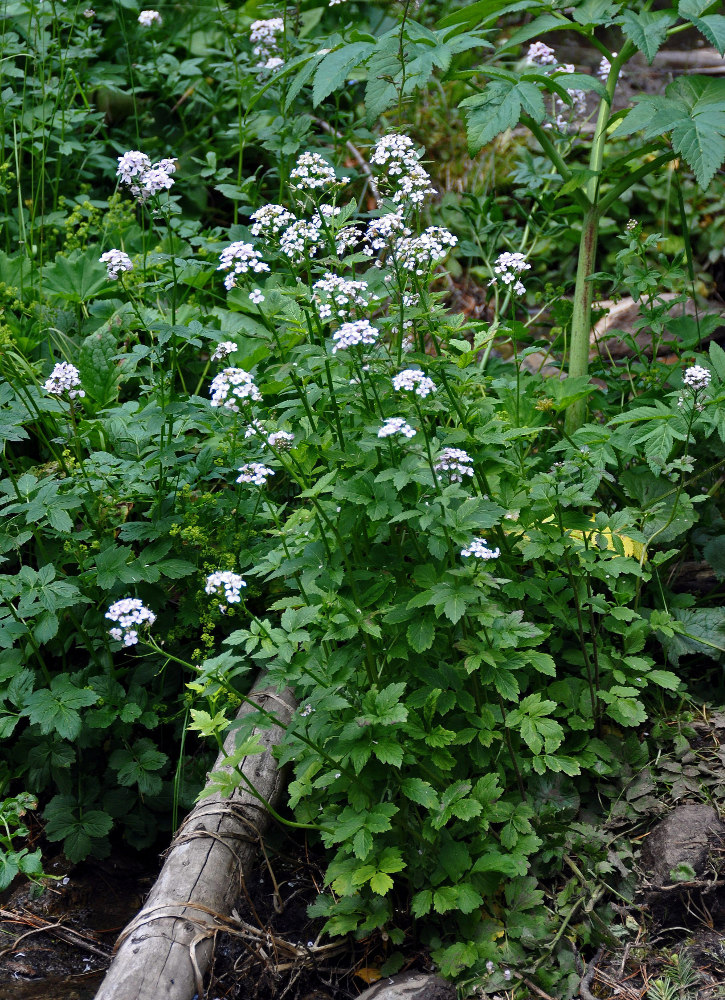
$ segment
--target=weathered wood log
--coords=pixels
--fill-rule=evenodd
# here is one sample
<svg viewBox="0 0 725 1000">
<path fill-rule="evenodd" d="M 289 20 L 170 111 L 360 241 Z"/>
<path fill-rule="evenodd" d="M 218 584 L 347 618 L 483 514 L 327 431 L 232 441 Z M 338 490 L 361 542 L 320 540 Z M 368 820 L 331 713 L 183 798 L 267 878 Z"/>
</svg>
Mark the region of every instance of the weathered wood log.
<svg viewBox="0 0 725 1000">
<path fill-rule="evenodd" d="M 263 804 L 242 784 L 228 800 L 216 794 L 198 803 L 182 824 L 169 849 L 164 866 L 141 911 L 118 938 L 116 956 L 96 996 L 96 1000 L 191 1000 L 195 993 L 202 995 L 202 979 L 211 957 L 215 935 L 220 928 L 215 916 L 228 917 L 240 893 L 243 881 L 270 816 Z M 246 758 L 241 769 L 264 800 L 275 807 L 285 783 L 270 749 L 280 742 L 283 728 L 276 726 L 262 731 L 260 741 L 266 752 Z M 260 678 L 250 695 L 257 704 L 276 715 L 284 726 L 289 722 L 296 704 L 289 688 L 278 694 Z M 226 753 L 234 752 L 235 730 L 225 740 Z M 245 703 L 236 718 L 240 718 L 255 710 Z M 221 754 L 213 770 L 223 770 Z"/>
<path fill-rule="evenodd" d="M 405 973 L 400 975 L 382 979 L 366 990 L 359 996 L 357 1000 L 455 1000 L 456 990 L 453 985 L 437 976 L 423 973 Z"/>
</svg>

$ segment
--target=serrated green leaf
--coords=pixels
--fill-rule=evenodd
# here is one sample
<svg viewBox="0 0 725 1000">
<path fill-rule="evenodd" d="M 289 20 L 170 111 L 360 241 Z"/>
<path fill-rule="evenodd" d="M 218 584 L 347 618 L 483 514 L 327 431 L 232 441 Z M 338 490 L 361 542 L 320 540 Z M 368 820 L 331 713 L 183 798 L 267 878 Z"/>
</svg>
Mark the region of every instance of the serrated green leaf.
<svg viewBox="0 0 725 1000">
<path fill-rule="evenodd" d="M 73 527 L 73 523 L 69 515 L 65 509 L 58 507 L 50 507 L 47 512 L 48 521 L 52 528 L 57 531 L 65 534 L 70 533 Z"/>
<path fill-rule="evenodd" d="M 377 894 L 382 896 L 387 894 L 393 887 L 393 880 L 387 873 L 381 872 L 377 872 L 370 880 L 370 888 Z"/>
<path fill-rule="evenodd" d="M 435 809 L 438 805 L 438 798 L 430 783 L 419 778 L 406 778 L 401 783 L 401 789 L 404 795 L 412 801 L 429 809 Z"/>
<path fill-rule="evenodd" d="M 661 687 L 671 690 L 677 690 L 680 686 L 680 680 L 673 672 L 659 669 L 649 671 L 646 675 L 647 683 L 652 682 Z"/>
<path fill-rule="evenodd" d="M 110 330 L 103 329 L 86 337 L 81 345 L 78 361 L 78 368 L 84 391 L 100 406 L 104 406 L 117 398 L 119 382 L 119 370 L 113 358 L 118 353 L 118 345 L 116 337 Z"/>
<path fill-rule="evenodd" d="M 676 79 L 669 84 L 664 95 L 646 95 L 638 98 L 635 106 L 627 115 L 617 130 L 618 136 L 642 129 L 644 139 L 653 139 L 670 131 L 674 150 L 684 158 L 692 169 L 700 186 L 706 188 L 725 159 L 725 79 L 712 79 L 698 74 Z"/>
<path fill-rule="evenodd" d="M 725 351 L 714 340 L 710 342 L 709 353 L 710 361 L 718 376 L 721 382 L 725 383 Z"/>
<path fill-rule="evenodd" d="M 637 11 L 625 9 L 618 20 L 623 32 L 644 55 L 651 64 L 657 52 L 667 38 L 667 29 L 674 24 L 676 19 L 671 11 Z"/>
<path fill-rule="evenodd" d="M 422 890 L 414 895 L 411 902 L 411 911 L 414 917 L 418 918 L 427 914 L 431 909 L 433 901 L 433 894 L 431 890 Z"/>
<path fill-rule="evenodd" d="M 680 16 L 690 21 L 705 38 L 717 49 L 721 56 L 725 53 L 725 17 L 721 14 L 709 14 L 702 17 L 703 12 L 714 5 L 712 0 L 680 0 L 678 11 Z"/>
<path fill-rule="evenodd" d="M 352 43 L 335 50 L 324 57 L 317 68 L 313 86 L 313 105 L 317 106 L 329 95 L 343 86 L 351 70 L 362 63 L 374 52 L 376 47 L 375 43 L 361 41 Z"/>
<path fill-rule="evenodd" d="M 457 886 L 458 899 L 457 900 L 457 907 L 462 913 L 467 914 L 472 912 L 483 905 L 483 898 L 470 883 L 463 882 Z"/>
<path fill-rule="evenodd" d="M 409 643 L 412 649 L 416 652 L 421 653 L 430 648 L 433 644 L 435 633 L 435 625 L 432 619 L 428 618 L 423 618 L 413 622 L 408 627 L 406 634 Z"/>
<path fill-rule="evenodd" d="M 546 114 L 543 97 L 538 87 L 533 82 L 510 80 L 495 80 L 486 85 L 482 93 L 461 102 L 466 111 L 469 147 L 473 155 L 503 131 L 513 128 L 518 124 L 523 109 L 535 122 L 542 122 Z"/>
<path fill-rule="evenodd" d="M 353 852 L 357 858 L 364 861 L 367 857 L 372 849 L 373 843 L 372 835 L 364 828 L 357 832 L 353 838 Z"/>
</svg>

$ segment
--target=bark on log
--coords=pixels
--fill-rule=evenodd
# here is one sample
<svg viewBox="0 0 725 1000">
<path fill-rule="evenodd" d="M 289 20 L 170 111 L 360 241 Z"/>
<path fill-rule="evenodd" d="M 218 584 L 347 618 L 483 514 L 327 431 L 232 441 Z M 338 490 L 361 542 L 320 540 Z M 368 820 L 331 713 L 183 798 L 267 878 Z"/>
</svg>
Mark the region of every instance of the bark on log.
<svg viewBox="0 0 725 1000">
<path fill-rule="evenodd" d="M 456 991 L 453 985 L 437 976 L 421 973 L 405 973 L 394 977 L 382 979 L 366 990 L 359 996 L 357 1000 L 455 1000 Z"/>
<path fill-rule="evenodd" d="M 116 946 L 118 952 L 94 1000 L 189 1000 L 198 992 L 212 953 L 214 936 L 219 926 L 214 916 L 228 917 L 240 893 L 246 871 L 253 858 L 270 816 L 263 804 L 242 786 L 228 800 L 215 795 L 198 803 L 181 826 L 167 854 L 165 864 L 141 911 L 122 933 Z M 276 726 L 262 731 L 260 742 L 267 751 L 247 758 L 241 768 L 262 797 L 274 806 L 285 784 L 270 749 L 280 742 L 283 730 Z M 296 704 L 289 688 L 279 694 L 259 680 L 252 691 L 253 700 L 288 724 Z M 228 754 L 234 751 L 236 732 L 232 732 L 224 743 Z M 254 710 L 245 703 L 236 718 L 240 718 Z M 221 756 L 213 769 L 221 770 Z"/>
</svg>

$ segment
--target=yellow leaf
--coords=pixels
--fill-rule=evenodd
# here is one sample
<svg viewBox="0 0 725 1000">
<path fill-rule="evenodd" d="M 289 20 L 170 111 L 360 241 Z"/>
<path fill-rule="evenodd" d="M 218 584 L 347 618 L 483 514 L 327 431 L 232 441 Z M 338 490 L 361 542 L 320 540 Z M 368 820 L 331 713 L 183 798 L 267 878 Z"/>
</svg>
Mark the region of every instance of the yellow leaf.
<svg viewBox="0 0 725 1000">
<path fill-rule="evenodd" d="M 377 981 L 382 977 L 379 969 L 368 967 L 363 967 L 363 968 L 355 972 L 355 976 L 362 979 L 365 982 L 369 984 Z"/>
</svg>

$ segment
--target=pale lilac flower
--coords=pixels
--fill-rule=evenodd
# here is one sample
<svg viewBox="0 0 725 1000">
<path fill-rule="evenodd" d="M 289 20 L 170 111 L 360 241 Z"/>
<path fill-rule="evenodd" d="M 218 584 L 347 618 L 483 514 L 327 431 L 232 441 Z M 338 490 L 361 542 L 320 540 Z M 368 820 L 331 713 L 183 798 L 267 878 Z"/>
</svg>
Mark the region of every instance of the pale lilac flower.
<svg viewBox="0 0 725 1000">
<path fill-rule="evenodd" d="M 50 376 L 44 384 L 45 391 L 51 394 L 61 396 L 66 395 L 71 400 L 77 397 L 85 397 L 85 392 L 81 387 L 81 382 L 78 369 L 72 364 L 65 362 L 56 364 Z"/>
<path fill-rule="evenodd" d="M 110 635 L 114 640 L 122 641 L 127 647 L 138 643 L 138 631 L 140 627 L 150 627 L 156 620 L 155 614 L 145 607 L 139 598 L 124 598 L 111 605 L 104 616 L 111 621 L 116 622 L 117 626 L 110 629 Z"/>
<path fill-rule="evenodd" d="M 333 335 L 334 345 L 332 349 L 333 353 L 356 346 L 375 344 L 379 335 L 379 330 L 373 327 L 367 319 L 344 323 Z"/>
<path fill-rule="evenodd" d="M 423 371 L 412 369 L 406 369 L 394 376 L 392 380 L 393 386 L 396 391 L 406 391 L 413 392 L 423 399 L 431 393 L 436 391 L 437 387 L 431 379 L 424 375 Z"/>
<path fill-rule="evenodd" d="M 228 367 L 222 370 L 213 380 L 210 388 L 211 404 L 214 408 L 222 406 L 235 412 L 239 412 L 238 401 L 243 400 L 261 401 L 262 397 L 250 374 L 239 368 Z"/>
<path fill-rule="evenodd" d="M 206 578 L 205 590 L 206 594 L 224 598 L 227 605 L 241 602 L 241 591 L 247 584 L 241 576 L 230 571 L 215 571 Z M 222 604 L 219 609 L 223 609 Z"/>
<path fill-rule="evenodd" d="M 512 974 L 510 970 L 509 969 L 505 969 L 503 974 L 504 978 L 506 981 L 510 981 L 512 976 Z"/>
<path fill-rule="evenodd" d="M 311 704 L 308 703 L 300 712 L 300 717 L 307 717 L 315 711 Z"/>
<path fill-rule="evenodd" d="M 270 66 L 269 63 L 276 61 L 279 66 L 284 61 L 275 55 L 279 50 L 277 36 L 284 31 L 284 19 L 276 16 L 276 18 L 256 20 L 250 26 L 250 41 L 253 46 L 253 54 L 259 59 L 256 69 L 275 69 L 275 65 Z"/>
<path fill-rule="evenodd" d="M 606 57 L 602 57 L 597 72 L 597 76 L 602 83 L 606 83 L 611 69 L 611 62 Z M 612 54 L 616 56 L 616 52 Z"/>
<path fill-rule="evenodd" d="M 549 65 L 555 65 L 557 61 L 554 50 L 542 42 L 536 41 L 529 45 L 526 57 L 526 61 L 531 64 L 542 66 Z"/>
<path fill-rule="evenodd" d="M 695 365 L 687 368 L 684 374 L 683 379 L 684 384 L 695 393 L 708 387 L 711 381 L 712 376 L 709 370 L 699 365 Z"/>
<path fill-rule="evenodd" d="M 523 253 L 516 253 L 504 252 L 498 256 L 493 267 L 494 277 L 488 284 L 499 284 L 507 287 L 512 286 L 514 293 L 522 296 L 525 292 L 525 287 L 519 278 L 520 274 L 531 268 Z"/>
<path fill-rule="evenodd" d="M 145 27 L 160 26 L 163 22 L 162 18 L 159 12 L 154 10 L 144 10 L 139 13 L 138 19 L 138 23 Z"/>
<path fill-rule="evenodd" d="M 269 477 L 275 474 L 273 470 L 260 463 L 254 462 L 247 463 L 238 468 L 240 475 L 235 482 L 240 483 L 244 483 L 253 484 L 261 487 L 265 485 Z"/>
<path fill-rule="evenodd" d="M 485 965 L 486 970 L 489 975 L 493 973 L 495 967 L 493 961 L 489 960 L 488 960 Z"/>
<path fill-rule="evenodd" d="M 363 252 L 372 257 L 375 251 L 383 250 L 389 247 L 395 239 L 412 236 L 412 231 L 407 227 L 400 211 L 394 213 L 390 213 L 370 221 L 365 236 L 365 246 Z"/>
<path fill-rule="evenodd" d="M 219 343 L 211 356 L 211 360 L 214 361 L 223 360 L 238 349 L 238 345 L 236 343 L 229 341 L 226 341 Z"/>
<path fill-rule="evenodd" d="M 220 262 L 217 270 L 225 270 L 231 272 L 224 278 L 224 284 L 228 291 L 235 287 L 237 276 L 251 272 L 257 273 L 270 271 L 269 265 L 262 260 L 257 250 L 249 243 L 238 241 L 231 244 L 223 250 L 219 258 Z"/>
<path fill-rule="evenodd" d="M 83 16 L 88 19 L 94 18 L 95 14 L 95 10 L 92 8 L 86 8 L 83 12 Z"/>
<path fill-rule="evenodd" d="M 474 537 L 468 546 L 461 550 L 461 556 L 467 558 L 472 556 L 478 559 L 487 560 L 491 560 L 500 557 L 500 548 L 491 549 L 483 537 Z"/>
<path fill-rule="evenodd" d="M 265 301 L 265 296 L 259 288 L 255 288 L 249 295 L 249 298 L 254 305 L 259 305 Z"/>
<path fill-rule="evenodd" d="M 407 423 L 404 418 L 398 417 L 392 417 L 386 419 L 378 431 L 378 438 L 384 438 L 399 434 L 407 438 L 411 438 L 416 435 L 416 430 Z"/>
<path fill-rule="evenodd" d="M 271 448 L 275 448 L 279 451 L 289 451 L 294 440 L 294 434 L 283 430 L 279 430 L 269 434 L 266 440 L 266 444 Z"/>
<path fill-rule="evenodd" d="M 164 190 L 170 189 L 174 182 L 170 175 L 176 171 L 176 158 L 165 158 L 153 164 L 147 155 L 137 150 L 131 150 L 118 157 L 119 165 L 116 172 L 120 182 L 130 187 L 131 192 L 139 201 L 143 202 Z"/>
<path fill-rule="evenodd" d="M 473 459 L 463 449 L 447 448 L 441 451 L 433 466 L 437 473 L 446 472 L 451 482 L 462 482 L 464 476 L 472 477 L 474 473 L 472 465 Z M 443 479 L 440 474 L 437 479 Z"/>
<path fill-rule="evenodd" d="M 284 65 L 284 60 L 278 56 L 271 56 L 257 67 L 261 70 L 275 71 Z"/>
<path fill-rule="evenodd" d="M 116 249 L 112 249 L 102 254 L 99 260 L 107 266 L 107 278 L 115 281 L 118 277 L 119 272 L 125 272 L 133 269 L 133 264 L 129 256 L 124 252 Z"/>
</svg>

